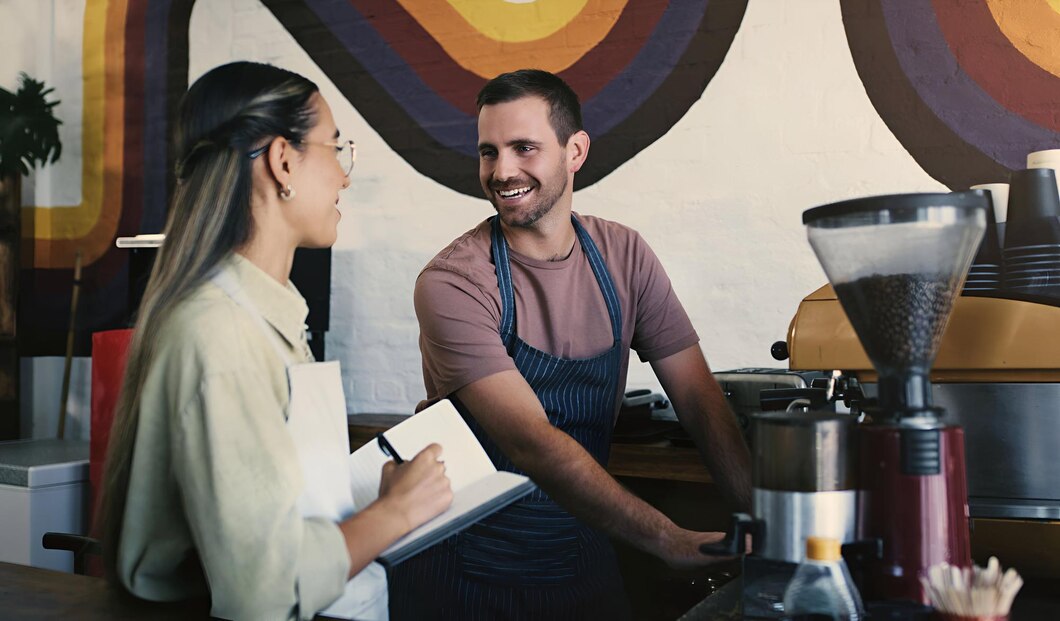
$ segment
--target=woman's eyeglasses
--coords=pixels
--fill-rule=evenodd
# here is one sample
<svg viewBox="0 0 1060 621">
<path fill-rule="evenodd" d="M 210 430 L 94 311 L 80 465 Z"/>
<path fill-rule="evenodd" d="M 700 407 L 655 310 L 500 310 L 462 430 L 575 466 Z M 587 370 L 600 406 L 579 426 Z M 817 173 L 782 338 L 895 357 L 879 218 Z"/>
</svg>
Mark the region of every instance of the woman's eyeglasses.
<svg viewBox="0 0 1060 621">
<path fill-rule="evenodd" d="M 352 139 L 340 142 L 322 142 L 318 143 L 305 141 L 291 141 L 310 146 L 325 146 L 334 149 L 336 158 L 345 175 L 349 175 L 353 169 L 356 159 L 356 147 L 355 143 Z M 271 143 L 268 143 L 246 154 L 251 159 L 255 159 L 267 151 Z"/>
</svg>

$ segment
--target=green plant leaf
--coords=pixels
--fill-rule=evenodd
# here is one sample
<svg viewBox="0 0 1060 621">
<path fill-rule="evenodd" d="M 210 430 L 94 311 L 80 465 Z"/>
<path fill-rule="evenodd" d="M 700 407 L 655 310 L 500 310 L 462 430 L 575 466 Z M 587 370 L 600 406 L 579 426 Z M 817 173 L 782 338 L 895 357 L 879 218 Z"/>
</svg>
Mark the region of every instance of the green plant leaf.
<svg viewBox="0 0 1060 621">
<path fill-rule="evenodd" d="M 17 172 L 25 176 L 34 167 L 56 162 L 61 154 L 62 147 L 58 132 L 61 122 L 52 111 L 61 101 L 48 99 L 55 89 L 45 87 L 45 83 L 33 79 L 25 73 L 20 73 L 19 89 L 14 93 L 0 87 L 0 176 L 6 176 Z"/>
</svg>

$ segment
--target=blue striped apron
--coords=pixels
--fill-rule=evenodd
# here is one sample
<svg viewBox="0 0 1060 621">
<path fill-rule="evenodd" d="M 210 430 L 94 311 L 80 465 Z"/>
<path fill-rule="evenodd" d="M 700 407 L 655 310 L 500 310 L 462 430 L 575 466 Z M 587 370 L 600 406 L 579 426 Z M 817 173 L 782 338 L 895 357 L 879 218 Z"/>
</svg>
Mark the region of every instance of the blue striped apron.
<svg viewBox="0 0 1060 621">
<path fill-rule="evenodd" d="M 540 490 L 392 570 L 390 581 L 391 619 L 623 619 L 631 616 L 615 555 L 606 536 L 578 521 Z M 531 346 L 517 337 L 514 296 L 507 243 L 495 216 L 492 223 L 492 249 L 501 298 L 501 337 L 516 366 L 538 397 L 551 423 L 580 443 L 603 466 L 608 459 L 622 349 L 620 304 L 613 282 L 598 248 L 574 215 L 571 221 L 605 300 L 614 338 L 611 348 L 597 356 L 581 359 L 558 358 Z M 498 448 L 454 396 L 450 396 L 498 469 L 524 474 Z"/>
</svg>

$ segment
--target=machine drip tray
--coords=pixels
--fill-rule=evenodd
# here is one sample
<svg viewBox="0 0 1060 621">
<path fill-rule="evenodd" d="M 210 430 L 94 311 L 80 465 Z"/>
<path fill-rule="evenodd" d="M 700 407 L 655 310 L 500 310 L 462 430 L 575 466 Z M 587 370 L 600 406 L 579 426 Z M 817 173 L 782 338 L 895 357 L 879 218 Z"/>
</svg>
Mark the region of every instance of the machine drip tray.
<svg viewBox="0 0 1060 621">
<path fill-rule="evenodd" d="M 1022 519 L 1045 520 L 1060 520 L 1060 504 L 1053 500 L 1020 499 L 1016 498 L 987 498 L 970 496 L 968 500 L 970 516 L 976 518 Z"/>
</svg>

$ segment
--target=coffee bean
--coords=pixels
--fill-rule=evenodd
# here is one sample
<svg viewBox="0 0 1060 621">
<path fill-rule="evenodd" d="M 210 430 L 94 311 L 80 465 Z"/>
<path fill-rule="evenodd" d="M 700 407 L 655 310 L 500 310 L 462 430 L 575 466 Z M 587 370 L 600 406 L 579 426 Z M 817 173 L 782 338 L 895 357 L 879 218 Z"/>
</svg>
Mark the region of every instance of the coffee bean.
<svg viewBox="0 0 1060 621">
<path fill-rule="evenodd" d="M 936 353 L 955 297 L 950 276 L 938 274 L 896 274 L 892 275 L 874 275 L 834 286 L 836 293 L 872 362 L 881 373 L 904 369 L 928 371 Z"/>
</svg>

